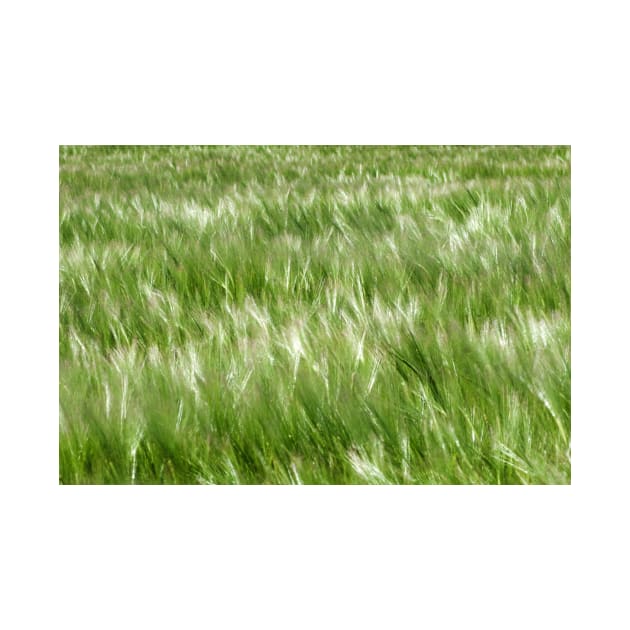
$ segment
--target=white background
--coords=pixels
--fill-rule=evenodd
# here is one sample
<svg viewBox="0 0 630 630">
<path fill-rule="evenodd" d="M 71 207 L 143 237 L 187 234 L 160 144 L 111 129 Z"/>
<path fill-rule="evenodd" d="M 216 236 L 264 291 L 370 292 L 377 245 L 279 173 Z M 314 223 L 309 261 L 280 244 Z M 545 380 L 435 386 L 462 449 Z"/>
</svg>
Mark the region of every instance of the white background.
<svg viewBox="0 0 630 630">
<path fill-rule="evenodd" d="M 0 13 L 2 141 L 2 196 L 0 242 L 2 261 L 2 360 L 0 570 L 2 628 L 428 628 L 630 628 L 628 609 L 628 475 L 628 212 L 627 33 L 620 2 L 382 2 L 127 2 L 4 3 Z M 572 235 L 573 485 L 566 487 L 58 487 L 58 144 L 127 143 L 572 144 Z"/>
</svg>

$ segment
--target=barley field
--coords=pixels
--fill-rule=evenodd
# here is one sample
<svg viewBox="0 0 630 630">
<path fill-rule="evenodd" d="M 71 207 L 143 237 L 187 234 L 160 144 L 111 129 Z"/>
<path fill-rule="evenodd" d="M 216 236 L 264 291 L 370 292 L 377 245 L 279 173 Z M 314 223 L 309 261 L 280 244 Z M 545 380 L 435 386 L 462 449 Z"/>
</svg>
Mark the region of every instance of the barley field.
<svg viewBox="0 0 630 630">
<path fill-rule="evenodd" d="M 545 146 L 363 147 L 359 146 L 97 147 L 61 146 L 59 157 L 59 358 L 60 374 L 59 483 L 73 484 L 570 484 L 570 148 Z"/>
</svg>

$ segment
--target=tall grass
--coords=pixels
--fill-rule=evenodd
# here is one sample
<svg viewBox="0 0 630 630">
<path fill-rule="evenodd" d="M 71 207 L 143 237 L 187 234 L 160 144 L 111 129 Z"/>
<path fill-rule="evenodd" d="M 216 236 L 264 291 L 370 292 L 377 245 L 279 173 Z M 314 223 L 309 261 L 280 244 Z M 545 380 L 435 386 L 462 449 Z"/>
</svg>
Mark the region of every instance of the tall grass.
<svg viewBox="0 0 630 630">
<path fill-rule="evenodd" d="M 570 152 L 568 147 L 60 147 L 60 408 L 59 471 L 61 483 L 320 483 L 505 484 L 570 482 Z"/>
</svg>

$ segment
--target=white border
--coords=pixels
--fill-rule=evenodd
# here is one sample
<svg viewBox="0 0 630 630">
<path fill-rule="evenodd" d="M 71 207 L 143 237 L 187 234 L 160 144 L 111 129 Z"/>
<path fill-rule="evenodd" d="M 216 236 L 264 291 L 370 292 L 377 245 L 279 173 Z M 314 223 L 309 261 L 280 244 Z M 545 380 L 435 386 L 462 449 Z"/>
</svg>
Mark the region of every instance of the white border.
<svg viewBox="0 0 630 630">
<path fill-rule="evenodd" d="M 429 7 L 407 3 L 229 3 L 229 7 L 190 3 L 53 3 L 3 9 L 1 50 L 7 63 L 3 187 L 8 190 L 2 216 L 4 377 L 7 404 L 3 415 L 3 627 L 130 628 L 148 627 L 285 628 L 357 627 L 502 628 L 628 627 L 628 613 L 622 599 L 628 556 L 624 503 L 628 437 L 626 276 L 627 268 L 627 100 L 623 92 L 627 39 L 617 4 L 604 1 L 592 12 L 573 3 L 438 2 Z M 573 157 L 573 486 L 542 488 L 360 488 L 62 488 L 57 486 L 58 322 L 57 153 L 59 144 L 108 143 L 266 143 L 571 144 Z"/>
</svg>

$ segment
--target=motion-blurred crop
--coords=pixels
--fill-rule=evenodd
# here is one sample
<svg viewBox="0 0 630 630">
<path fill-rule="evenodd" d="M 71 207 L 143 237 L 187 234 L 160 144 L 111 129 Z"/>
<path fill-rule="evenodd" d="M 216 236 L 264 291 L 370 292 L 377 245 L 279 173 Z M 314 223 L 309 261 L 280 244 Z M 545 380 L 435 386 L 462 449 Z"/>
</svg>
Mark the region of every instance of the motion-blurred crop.
<svg viewBox="0 0 630 630">
<path fill-rule="evenodd" d="M 59 477 L 61 483 L 277 483 L 521 484 L 570 482 L 570 153 L 569 147 L 60 147 L 60 402 Z"/>
</svg>

